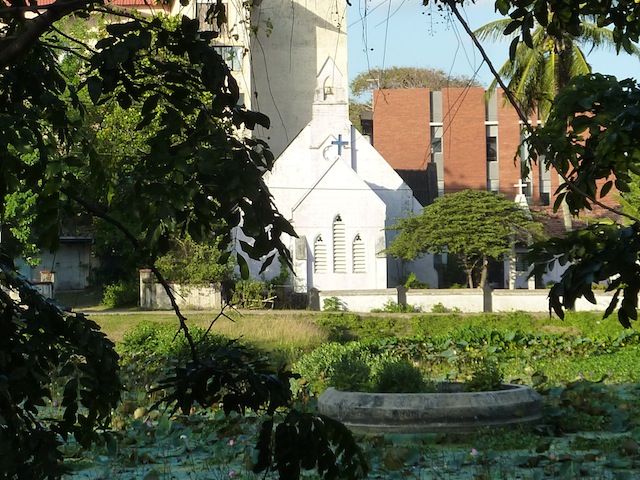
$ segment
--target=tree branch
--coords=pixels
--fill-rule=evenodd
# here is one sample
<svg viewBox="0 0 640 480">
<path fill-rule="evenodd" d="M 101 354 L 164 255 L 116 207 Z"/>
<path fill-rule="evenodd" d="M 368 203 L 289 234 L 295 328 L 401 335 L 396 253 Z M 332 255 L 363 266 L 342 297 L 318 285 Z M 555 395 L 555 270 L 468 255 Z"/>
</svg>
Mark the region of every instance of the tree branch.
<svg viewBox="0 0 640 480">
<path fill-rule="evenodd" d="M 148 257 L 150 268 L 165 291 L 169 298 L 173 309 L 180 323 L 180 327 L 176 333 L 176 335 L 182 330 L 189 345 L 193 361 L 198 363 L 199 359 L 195 343 L 187 325 L 187 319 L 182 313 L 177 303 L 175 295 L 172 288 L 155 265 L 154 259 Z M 68 188 L 62 187 L 61 192 L 84 208 L 91 215 L 102 219 L 115 227 L 124 234 L 127 239 L 131 242 L 135 250 L 140 251 L 140 243 L 133 233 L 119 221 L 108 214 L 103 208 L 90 203 L 77 195 Z"/>
<path fill-rule="evenodd" d="M 0 71 L 4 70 L 8 66 L 15 62 L 24 52 L 30 50 L 38 40 L 55 22 L 77 10 L 83 9 L 88 7 L 95 3 L 100 3 L 100 0 L 58 0 L 53 4 L 48 6 L 46 11 L 27 23 L 29 26 L 26 31 L 0 50 Z"/>
</svg>

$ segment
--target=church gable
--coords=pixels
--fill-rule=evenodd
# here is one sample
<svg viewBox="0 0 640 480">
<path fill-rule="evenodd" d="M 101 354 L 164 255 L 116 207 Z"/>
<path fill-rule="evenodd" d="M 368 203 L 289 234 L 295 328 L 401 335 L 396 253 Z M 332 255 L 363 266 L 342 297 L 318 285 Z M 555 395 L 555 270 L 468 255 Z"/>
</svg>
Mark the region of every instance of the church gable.
<svg viewBox="0 0 640 480">
<path fill-rule="evenodd" d="M 383 253 L 392 234 L 384 229 L 409 212 L 417 212 L 420 207 L 411 190 L 385 160 L 351 124 L 348 118 L 348 106 L 344 76 L 329 57 L 317 75 L 312 119 L 290 144 L 276 161 L 274 169 L 266 175 L 265 179 L 279 211 L 290 220 L 300 238 L 290 241 L 294 253 L 294 288 L 300 292 L 315 288 L 321 290 L 362 289 L 380 289 L 396 284 L 395 272 L 401 270 Z"/>
</svg>

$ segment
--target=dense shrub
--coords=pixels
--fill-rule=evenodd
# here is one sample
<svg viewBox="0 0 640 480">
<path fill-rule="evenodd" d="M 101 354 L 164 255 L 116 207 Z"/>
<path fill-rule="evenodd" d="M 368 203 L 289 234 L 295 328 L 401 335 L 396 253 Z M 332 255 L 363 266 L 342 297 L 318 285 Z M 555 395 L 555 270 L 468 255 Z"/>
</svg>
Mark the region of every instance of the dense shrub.
<svg viewBox="0 0 640 480">
<path fill-rule="evenodd" d="M 131 280 L 126 281 L 122 280 L 114 284 L 105 285 L 101 304 L 110 308 L 130 307 L 138 305 L 139 297 L 138 283 Z"/>
<path fill-rule="evenodd" d="M 335 296 L 333 297 L 328 297 L 323 300 L 323 311 L 330 312 L 334 312 L 345 311 L 347 310 L 346 306 L 342 300 Z"/>
<path fill-rule="evenodd" d="M 183 334 L 177 334 L 178 323 L 165 323 L 143 322 L 136 325 L 124 335 L 123 339 L 118 346 L 119 352 L 124 355 L 155 356 L 182 358 L 188 358 L 190 354 L 189 346 Z M 220 345 L 228 343 L 229 339 L 219 335 L 207 334 L 204 328 L 193 326 L 188 330 L 201 351 L 205 352 Z"/>
<path fill-rule="evenodd" d="M 408 289 L 430 289 L 431 287 L 429 283 L 420 281 L 417 277 L 415 272 L 410 272 L 406 279 L 403 282 L 403 286 Z"/>
<path fill-rule="evenodd" d="M 362 352 L 356 352 L 352 351 L 347 353 L 334 361 L 331 365 L 329 378 L 327 380 L 329 384 L 339 390 L 346 391 L 368 391 L 369 379 L 371 375 L 371 368 L 369 359 L 363 358 Z"/>
<path fill-rule="evenodd" d="M 391 313 L 413 313 L 421 311 L 419 308 L 409 304 L 401 304 L 391 300 L 389 300 L 384 304 L 382 308 L 374 309 L 370 310 L 374 313 L 386 312 Z"/>
<path fill-rule="evenodd" d="M 471 392 L 480 391 L 492 391 L 500 389 L 504 379 L 503 373 L 498 361 L 495 357 L 487 357 L 481 359 L 474 367 L 471 378 L 465 383 L 466 390 Z"/>
<path fill-rule="evenodd" d="M 157 385 L 161 380 L 171 374 L 177 366 L 183 365 L 191 359 L 191 350 L 183 332 L 177 332 L 177 323 L 170 323 L 166 324 L 150 322 L 141 322 L 124 335 L 123 341 L 119 343 L 118 350 L 121 355 L 122 368 L 124 373 L 123 377 L 131 391 L 145 385 L 149 387 Z M 211 358 L 215 357 L 217 350 L 229 345 L 237 345 L 241 347 L 240 343 L 219 335 L 207 334 L 203 328 L 192 326 L 189 330 L 195 342 L 201 358 Z"/>
<path fill-rule="evenodd" d="M 337 313 L 329 312 L 325 312 L 316 320 L 316 324 L 329 332 L 330 336 L 330 340 L 342 342 L 354 340 L 359 340 L 364 341 L 390 337 L 401 336 L 407 336 L 407 331 L 398 328 L 397 321 L 392 317 L 362 317 L 356 314 L 344 312 Z"/>
<path fill-rule="evenodd" d="M 348 344 L 329 343 L 322 345 L 312 352 L 302 357 L 293 368 L 311 385 L 313 391 L 320 392 L 331 386 L 340 390 L 384 393 L 421 392 L 425 390 L 426 384 L 419 369 L 410 362 L 391 351 L 386 351 L 373 343 L 352 342 Z"/>
<path fill-rule="evenodd" d="M 353 342 L 346 344 L 331 342 L 322 345 L 310 353 L 305 355 L 295 364 L 293 369 L 298 373 L 310 384 L 312 391 L 320 392 L 331 386 L 345 390 L 363 391 L 367 389 L 372 360 L 372 354 L 367 346 L 359 342 Z"/>
<path fill-rule="evenodd" d="M 417 393 L 424 392 L 427 388 L 427 384 L 424 379 L 421 371 L 409 361 L 392 355 L 382 355 L 379 360 L 372 373 L 371 384 L 371 391 L 382 393 Z"/>
<path fill-rule="evenodd" d="M 167 280 L 184 285 L 208 285 L 213 282 L 221 282 L 233 277 L 234 263 L 230 260 L 234 257 L 230 255 L 225 263 L 219 263 L 222 253 L 216 241 L 209 243 L 198 243 L 189 238 L 179 240 L 173 240 L 170 251 L 156 260 L 156 266 Z"/>
<path fill-rule="evenodd" d="M 265 282 L 258 281 L 249 279 L 240 281 L 235 284 L 235 289 L 233 294 L 232 303 L 235 307 L 250 309 L 262 308 L 264 306 L 263 302 L 266 298 L 270 298 L 273 294 L 271 288 L 267 286 Z"/>
</svg>

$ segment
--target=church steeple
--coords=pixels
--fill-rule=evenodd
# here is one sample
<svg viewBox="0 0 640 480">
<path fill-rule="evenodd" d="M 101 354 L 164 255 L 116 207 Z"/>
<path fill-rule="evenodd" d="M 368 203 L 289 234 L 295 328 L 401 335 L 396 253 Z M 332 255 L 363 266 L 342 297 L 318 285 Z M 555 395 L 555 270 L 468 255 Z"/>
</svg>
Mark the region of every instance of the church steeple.
<svg viewBox="0 0 640 480">
<path fill-rule="evenodd" d="M 324 117 L 334 117 L 341 120 L 348 118 L 348 99 L 344 76 L 340 71 L 331 57 L 329 57 L 320 71 L 317 78 L 313 107 L 313 118 Z"/>
</svg>

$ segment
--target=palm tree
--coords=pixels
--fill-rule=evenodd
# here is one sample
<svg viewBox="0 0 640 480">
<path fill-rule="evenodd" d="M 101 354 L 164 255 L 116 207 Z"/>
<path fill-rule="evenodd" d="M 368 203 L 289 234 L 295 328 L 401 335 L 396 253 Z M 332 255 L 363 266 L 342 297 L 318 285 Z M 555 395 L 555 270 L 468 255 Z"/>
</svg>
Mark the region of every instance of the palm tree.
<svg viewBox="0 0 640 480">
<path fill-rule="evenodd" d="M 508 80 L 508 87 L 524 111 L 528 116 L 537 111 L 540 119 L 544 120 L 548 117 L 553 100 L 560 89 L 574 76 L 591 73 L 591 68 L 581 47 L 587 46 L 591 50 L 599 48 L 616 49 L 612 31 L 583 20 L 582 27 L 582 34 L 578 37 L 565 33 L 559 38 L 548 34 L 545 28 L 537 24 L 532 33 L 532 49 L 523 42 L 519 42 L 516 48 L 514 60 L 508 60 L 499 71 L 500 76 Z M 508 18 L 492 22 L 477 29 L 474 33 L 480 40 L 495 40 L 507 38 L 503 33 L 512 20 Z M 632 55 L 640 57 L 640 48 L 632 44 Z M 494 79 L 488 90 L 490 92 L 496 88 L 498 82 Z"/>
</svg>

